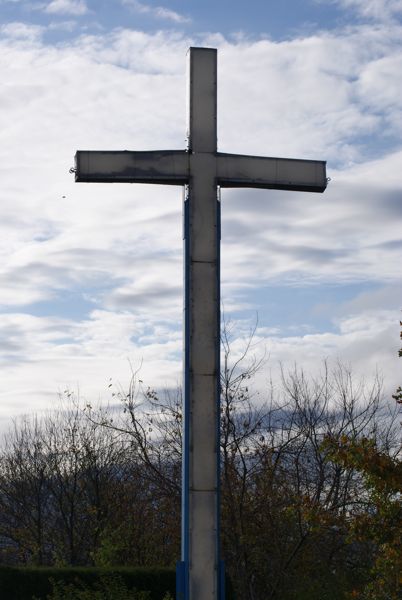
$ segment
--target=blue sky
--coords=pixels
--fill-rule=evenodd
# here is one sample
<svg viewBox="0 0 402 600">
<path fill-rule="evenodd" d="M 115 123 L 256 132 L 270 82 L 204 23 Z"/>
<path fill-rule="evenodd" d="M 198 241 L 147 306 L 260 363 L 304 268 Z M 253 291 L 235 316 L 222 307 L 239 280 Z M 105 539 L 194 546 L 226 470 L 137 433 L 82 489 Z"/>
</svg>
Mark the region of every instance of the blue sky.
<svg viewBox="0 0 402 600">
<path fill-rule="evenodd" d="M 402 210 L 402 111 L 399 76 L 402 66 L 402 4 L 400 0 L 213 1 L 53 0 L 0 0 L 0 122 L 2 135 L 0 173 L 2 179 L 0 210 L 0 418 L 5 425 L 11 416 L 57 406 L 57 392 L 71 386 L 87 400 L 107 399 L 109 378 L 125 383 L 129 377 L 129 363 L 142 365 L 142 378 L 152 386 L 176 385 L 180 380 L 182 285 L 181 189 L 149 186 L 75 184 L 69 172 L 76 149 L 172 149 L 185 147 L 185 95 L 186 49 L 191 45 L 218 47 L 218 121 L 219 151 L 328 160 L 329 187 L 323 195 L 256 190 L 222 190 L 222 287 L 225 316 L 234 323 L 234 351 L 240 353 L 244 339 L 258 314 L 257 349 L 267 348 L 268 363 L 257 384 L 262 388 L 281 362 L 314 372 L 325 358 L 350 364 L 357 375 L 370 379 L 377 369 L 383 373 L 387 391 L 399 384 L 398 327 L 401 306 Z"/>
<path fill-rule="evenodd" d="M 38 25 L 54 23 L 55 17 L 79 19 L 80 25 L 86 27 L 86 31 L 99 32 L 100 27 L 106 30 L 116 27 L 128 27 L 150 32 L 168 28 L 194 35 L 217 32 L 229 37 L 240 35 L 249 36 L 253 38 L 257 36 L 284 39 L 319 28 L 326 28 L 350 22 L 351 14 L 346 12 L 335 2 L 316 1 L 298 2 L 288 0 L 272 3 L 261 0 L 251 0 L 247 2 L 233 2 L 233 0 L 221 0 L 217 3 L 212 0 L 171 1 L 162 5 L 158 2 L 122 1 L 99 0 L 51 2 L 25 2 L 21 0 L 7 0 L 3 3 L 4 17 L 11 20 L 22 19 Z"/>
</svg>

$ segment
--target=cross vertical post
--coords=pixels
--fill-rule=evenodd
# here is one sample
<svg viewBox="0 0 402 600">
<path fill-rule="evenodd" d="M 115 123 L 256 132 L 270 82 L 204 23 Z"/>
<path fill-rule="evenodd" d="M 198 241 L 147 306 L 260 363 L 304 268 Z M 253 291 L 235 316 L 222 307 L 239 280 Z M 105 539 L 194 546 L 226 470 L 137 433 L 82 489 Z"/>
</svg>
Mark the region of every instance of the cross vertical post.
<svg viewBox="0 0 402 600">
<path fill-rule="evenodd" d="M 217 58 L 215 49 L 190 48 L 189 52 L 188 129 L 188 149 L 191 175 L 187 186 L 184 209 L 185 221 L 185 296 L 184 319 L 185 358 L 184 371 L 185 391 L 184 414 L 182 536 L 182 559 L 184 563 L 185 597 L 197 600 L 219 599 L 219 504 L 218 500 L 219 472 L 220 298 L 219 256 L 220 240 L 220 207 L 217 196 L 216 168 L 217 132 Z"/>
</svg>

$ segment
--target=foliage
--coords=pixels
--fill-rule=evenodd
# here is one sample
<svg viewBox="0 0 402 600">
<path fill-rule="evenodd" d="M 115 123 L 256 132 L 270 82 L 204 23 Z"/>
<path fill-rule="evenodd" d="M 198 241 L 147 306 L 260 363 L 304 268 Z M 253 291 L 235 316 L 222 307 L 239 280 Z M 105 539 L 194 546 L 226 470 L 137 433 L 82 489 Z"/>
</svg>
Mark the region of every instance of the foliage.
<svg viewBox="0 0 402 600">
<path fill-rule="evenodd" d="M 72 597 L 73 600 L 104 600 L 103 592 L 110 594 L 105 596 L 105 600 L 110 597 L 114 600 L 137 598 L 143 600 L 139 591 L 135 596 L 134 590 L 146 590 L 148 595 L 143 595 L 144 600 L 165 600 L 169 593 L 173 596 L 175 589 L 175 570 L 151 568 L 147 569 L 131 568 L 98 569 L 90 568 L 14 568 L 0 567 L 0 583 L 1 597 L 10 600 L 32 600 L 33 595 L 39 599 L 44 600 L 48 597 L 54 600 L 59 597 L 65 599 Z"/>
<path fill-rule="evenodd" d="M 344 467 L 358 471 L 364 478 L 367 508 L 355 515 L 350 528 L 349 539 L 362 543 L 371 542 L 372 560 L 366 583 L 360 589 L 354 588 L 349 596 L 363 600 L 400 600 L 402 596 L 402 476 L 401 445 L 397 446 L 396 451 L 393 455 L 378 446 L 378 442 L 372 437 L 352 438 L 346 434 L 337 438 L 329 435 L 324 444 L 329 451 L 329 458 Z M 397 404 L 402 404 L 402 389 L 400 386 L 393 397 Z M 402 356 L 402 348 L 398 355 Z"/>
<path fill-rule="evenodd" d="M 93 586 L 86 585 L 78 580 L 76 583 L 66 583 L 62 581 L 51 580 L 52 586 L 52 592 L 47 596 L 47 600 L 150 600 L 150 592 L 139 592 L 134 588 L 130 590 L 121 578 L 122 577 L 110 575 L 104 576 Z M 39 600 L 35 598 L 32 600 Z"/>
<path fill-rule="evenodd" d="M 399 456 L 392 457 L 380 450 L 372 439 L 363 438 L 359 440 L 352 440 L 345 435 L 338 440 L 328 439 L 325 444 L 330 450 L 330 458 L 347 467 L 357 469 L 364 478 L 367 495 L 366 501 L 370 509 L 356 514 L 350 528 L 349 539 L 358 543 L 371 542 L 372 560 L 366 583 L 361 589 L 354 589 L 350 597 L 368 600 L 400 600 L 402 596 L 402 464 Z"/>
</svg>

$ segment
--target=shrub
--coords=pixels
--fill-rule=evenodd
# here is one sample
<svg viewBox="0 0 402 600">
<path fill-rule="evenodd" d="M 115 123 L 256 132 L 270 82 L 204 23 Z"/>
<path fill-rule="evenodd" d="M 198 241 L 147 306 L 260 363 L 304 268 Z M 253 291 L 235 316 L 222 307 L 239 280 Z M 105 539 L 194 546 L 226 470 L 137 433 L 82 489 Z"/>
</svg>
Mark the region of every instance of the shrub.
<svg viewBox="0 0 402 600">
<path fill-rule="evenodd" d="M 47 596 L 47 600 L 150 600 L 150 592 L 146 591 L 138 591 L 134 588 L 130 589 L 119 575 L 103 575 L 94 586 L 88 585 L 77 579 L 76 583 L 66 583 L 61 580 L 56 581 L 52 579 L 52 592 Z M 41 600 L 34 597 L 34 600 Z"/>
<path fill-rule="evenodd" d="M 166 595 L 168 591 L 173 599 L 175 591 L 175 573 L 174 569 L 140 568 L 120 568 L 106 569 L 84 568 L 22 568 L 0 567 L 0 596 L 1 600 L 56 600 L 167 600 Z M 148 595 L 144 595 L 144 589 Z"/>
</svg>

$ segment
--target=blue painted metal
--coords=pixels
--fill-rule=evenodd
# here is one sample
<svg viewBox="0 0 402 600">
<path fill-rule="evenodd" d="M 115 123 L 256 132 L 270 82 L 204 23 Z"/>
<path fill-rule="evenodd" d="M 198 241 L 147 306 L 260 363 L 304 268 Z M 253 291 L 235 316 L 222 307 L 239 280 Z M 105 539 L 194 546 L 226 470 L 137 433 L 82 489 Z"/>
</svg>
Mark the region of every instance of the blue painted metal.
<svg viewBox="0 0 402 600">
<path fill-rule="evenodd" d="M 217 519 L 216 540 L 216 563 L 221 571 L 221 562 L 220 558 L 221 540 L 220 532 L 221 528 L 220 519 L 220 510 L 221 500 L 220 487 L 221 465 L 220 438 L 220 430 L 221 420 L 220 416 L 221 398 L 220 365 L 220 344 L 221 310 L 220 306 L 221 302 L 220 285 L 221 272 L 221 254 L 220 250 L 221 236 L 221 206 L 220 189 L 218 186 L 217 191 L 217 203 L 216 207 L 217 215 L 217 229 L 216 233 L 217 239 L 217 254 L 216 258 L 217 262 L 216 268 L 217 286 L 217 325 L 218 329 L 217 336 L 216 368 L 217 378 L 216 400 L 217 404 L 216 433 L 217 455 L 217 471 L 216 475 L 217 479 L 216 506 Z M 218 596 L 219 600 L 224 600 L 225 596 L 225 590 L 222 591 L 221 580 L 221 575 L 219 571 L 218 576 Z"/>
<path fill-rule="evenodd" d="M 183 574 L 182 575 L 184 600 L 188 600 L 189 580 L 189 500 L 190 436 L 190 357 L 189 353 L 190 345 L 190 234 L 189 211 L 189 187 L 185 186 L 183 193 L 183 227 L 184 249 L 184 362 L 184 390 L 182 422 L 182 508 L 181 553 Z"/>
<path fill-rule="evenodd" d="M 176 600 L 185 600 L 186 596 L 185 595 L 185 578 L 186 572 L 185 563 L 182 561 L 178 561 L 176 564 Z"/>
<path fill-rule="evenodd" d="M 219 600 L 225 600 L 226 594 L 226 580 L 225 563 L 222 559 L 219 563 L 219 577 L 218 586 L 219 584 L 218 596 Z"/>
</svg>

